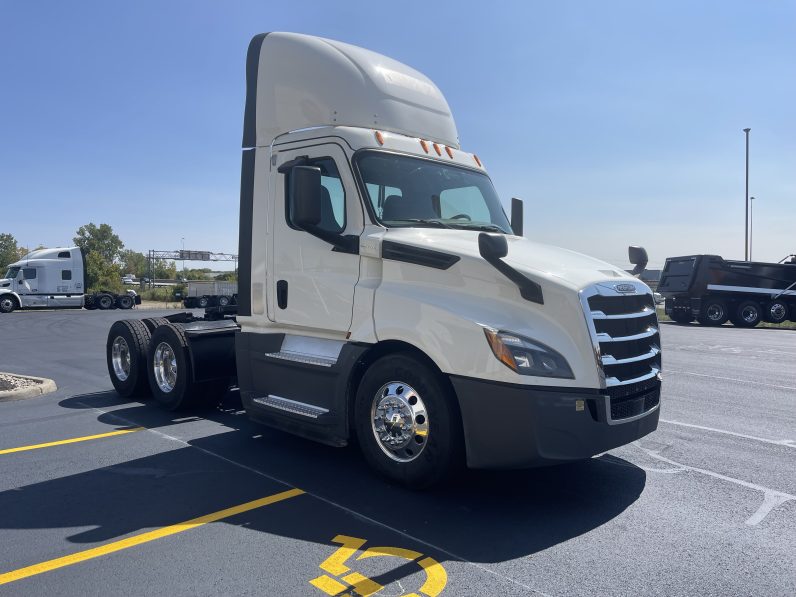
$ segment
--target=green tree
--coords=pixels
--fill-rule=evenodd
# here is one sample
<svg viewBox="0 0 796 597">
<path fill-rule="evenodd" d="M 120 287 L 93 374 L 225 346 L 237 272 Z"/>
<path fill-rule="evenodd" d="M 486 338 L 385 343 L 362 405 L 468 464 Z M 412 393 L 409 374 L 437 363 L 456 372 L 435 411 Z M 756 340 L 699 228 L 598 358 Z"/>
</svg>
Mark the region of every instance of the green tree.
<svg viewBox="0 0 796 597">
<path fill-rule="evenodd" d="M 132 273 L 138 278 L 146 277 L 148 274 L 148 268 L 147 257 L 143 254 L 129 249 L 127 250 L 123 250 L 120 255 L 120 268 L 123 274 Z"/>
<path fill-rule="evenodd" d="M 18 260 L 19 256 L 19 248 L 16 239 L 9 233 L 0 233 L 0 276 L 2 276 L 6 269 L 6 266 Z"/>
<path fill-rule="evenodd" d="M 168 261 L 164 259 L 155 259 L 154 270 L 154 278 L 159 279 L 167 279 L 172 280 L 176 279 L 177 273 L 176 264 L 172 261 Z"/>
<path fill-rule="evenodd" d="M 76 245 L 84 250 L 87 256 L 91 253 L 97 253 L 109 264 L 113 264 L 119 257 L 124 245 L 120 238 L 114 233 L 111 226 L 107 224 L 101 224 L 97 227 L 94 223 L 89 223 L 79 228 L 73 240 Z"/>
<path fill-rule="evenodd" d="M 215 275 L 215 280 L 220 281 L 230 281 L 234 282 L 238 280 L 237 272 L 230 271 L 228 272 L 224 272 L 216 276 Z"/>
<path fill-rule="evenodd" d="M 120 293 L 124 291 L 121 281 L 121 271 L 118 264 L 110 263 L 104 259 L 102 255 L 98 252 L 88 252 L 86 255 L 86 271 L 85 271 L 87 291 L 92 292 L 104 290 Z"/>
</svg>

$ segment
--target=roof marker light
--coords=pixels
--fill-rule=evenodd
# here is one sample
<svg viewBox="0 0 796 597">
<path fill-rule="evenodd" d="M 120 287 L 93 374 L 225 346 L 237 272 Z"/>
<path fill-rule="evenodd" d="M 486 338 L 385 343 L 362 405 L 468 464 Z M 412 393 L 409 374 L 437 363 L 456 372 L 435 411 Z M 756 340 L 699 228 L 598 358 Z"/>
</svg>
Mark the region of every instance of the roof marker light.
<svg viewBox="0 0 796 597">
<path fill-rule="evenodd" d="M 440 146 L 436 143 L 433 143 L 433 147 L 435 150 L 438 156 L 441 156 L 441 150 Z"/>
<path fill-rule="evenodd" d="M 428 144 L 425 140 L 421 139 L 420 140 L 420 144 L 425 153 L 429 153 Z"/>
<path fill-rule="evenodd" d="M 446 152 L 451 159 L 453 159 L 453 152 L 451 148 L 447 146 L 445 146 L 445 148 Z"/>
<path fill-rule="evenodd" d="M 382 133 L 379 131 L 374 131 L 375 137 L 379 145 L 384 145 L 384 139 Z"/>
<path fill-rule="evenodd" d="M 474 160 L 479 167 L 483 167 L 482 166 L 481 162 L 477 155 L 473 154 L 473 156 Z"/>
</svg>

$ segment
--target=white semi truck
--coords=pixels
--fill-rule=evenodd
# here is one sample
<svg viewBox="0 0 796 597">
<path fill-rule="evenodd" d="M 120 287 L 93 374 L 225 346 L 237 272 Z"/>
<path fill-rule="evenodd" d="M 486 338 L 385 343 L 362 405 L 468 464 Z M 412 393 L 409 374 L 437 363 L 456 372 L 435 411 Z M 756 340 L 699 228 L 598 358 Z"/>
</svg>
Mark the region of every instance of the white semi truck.
<svg viewBox="0 0 796 597">
<path fill-rule="evenodd" d="M 140 298 L 129 294 L 118 294 L 108 291 L 85 293 L 85 257 L 80 247 L 42 248 L 31 252 L 18 261 L 9 265 L 4 277 L 0 281 L 0 313 L 9 313 L 17 309 L 47 308 L 52 309 L 66 308 L 111 309 L 115 308 L 128 309 L 140 302 Z"/>
<path fill-rule="evenodd" d="M 107 367 L 117 391 L 124 396 L 152 395 L 164 408 L 175 409 L 217 400 L 226 387 L 236 383 L 248 415 L 267 425 L 335 446 L 344 446 L 356 437 L 367 461 L 384 475 L 411 486 L 428 486 L 463 464 L 476 468 L 525 467 L 584 459 L 638 439 L 656 429 L 659 418 L 661 350 L 653 295 L 647 286 L 614 265 L 522 237 L 522 203 L 514 201 L 510 224 L 479 157 L 462 149 L 448 103 L 434 83 L 418 71 L 382 55 L 346 43 L 291 33 L 258 34 L 249 44 L 240 205 L 238 306 L 236 318 L 223 318 L 218 309 L 205 319 L 182 314 L 163 319 L 125 320 L 114 323 L 107 338 Z M 646 253 L 633 250 L 630 261 L 642 261 Z"/>
</svg>

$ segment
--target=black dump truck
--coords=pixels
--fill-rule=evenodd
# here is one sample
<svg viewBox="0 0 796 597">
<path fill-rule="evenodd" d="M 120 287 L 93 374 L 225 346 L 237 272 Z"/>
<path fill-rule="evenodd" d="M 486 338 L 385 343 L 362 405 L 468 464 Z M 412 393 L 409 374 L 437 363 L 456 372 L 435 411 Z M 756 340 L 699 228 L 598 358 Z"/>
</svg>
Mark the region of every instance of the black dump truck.
<svg viewBox="0 0 796 597">
<path fill-rule="evenodd" d="M 726 260 L 716 255 L 693 255 L 667 258 L 657 290 L 665 297 L 665 312 L 676 323 L 686 324 L 697 320 L 702 325 L 716 326 L 724 324 L 728 320 L 738 327 L 753 327 L 762 321 L 773 323 L 781 323 L 787 320 L 796 321 L 796 255 L 789 255 L 778 263 L 769 263 Z"/>
</svg>

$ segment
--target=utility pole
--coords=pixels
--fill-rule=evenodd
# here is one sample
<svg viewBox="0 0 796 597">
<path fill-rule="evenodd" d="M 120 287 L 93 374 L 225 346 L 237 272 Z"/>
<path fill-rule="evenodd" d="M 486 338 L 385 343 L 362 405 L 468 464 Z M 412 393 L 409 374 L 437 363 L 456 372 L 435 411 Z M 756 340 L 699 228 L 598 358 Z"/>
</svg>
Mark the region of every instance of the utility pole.
<svg viewBox="0 0 796 597">
<path fill-rule="evenodd" d="M 749 176 L 749 136 L 750 128 L 743 129 L 745 136 L 746 152 L 745 183 L 745 260 L 749 261 L 750 258 L 749 253 Z"/>
</svg>

